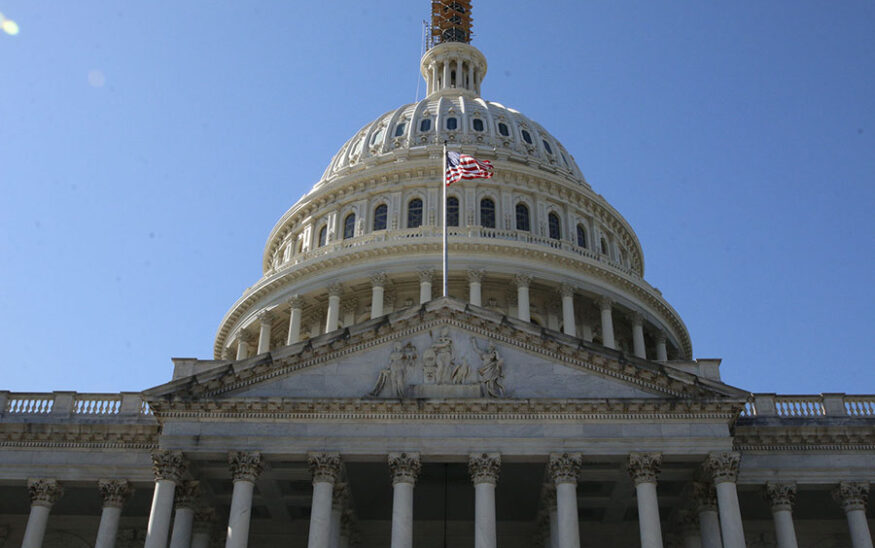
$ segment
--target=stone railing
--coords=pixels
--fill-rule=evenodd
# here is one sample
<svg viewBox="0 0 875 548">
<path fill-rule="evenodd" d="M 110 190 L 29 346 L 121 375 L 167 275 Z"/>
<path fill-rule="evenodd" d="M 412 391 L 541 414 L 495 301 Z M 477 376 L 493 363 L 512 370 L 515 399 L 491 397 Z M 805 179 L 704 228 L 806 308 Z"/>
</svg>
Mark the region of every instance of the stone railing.
<svg viewBox="0 0 875 548">
<path fill-rule="evenodd" d="M 875 395 L 848 395 L 841 393 L 831 393 L 818 395 L 795 395 L 753 394 L 753 401 L 749 402 L 741 413 L 741 417 L 815 418 L 822 417 L 861 417 L 875 418 Z"/>
<path fill-rule="evenodd" d="M 553 239 L 526 231 L 497 229 L 472 226 L 470 227 L 449 227 L 448 234 L 453 245 L 452 238 L 462 237 L 472 239 L 513 241 L 545 247 L 565 252 L 607 265 L 628 275 L 640 278 L 640 274 L 633 269 L 590 249 L 581 247 L 570 241 Z M 408 242 L 412 239 L 432 239 L 439 242 L 442 236 L 441 227 L 427 226 L 409 229 L 382 230 L 343 240 L 337 240 L 321 247 L 295 255 L 287 261 L 276 266 L 274 270 L 280 270 L 331 254 L 335 252 L 383 242 L 394 243 Z"/>
<path fill-rule="evenodd" d="M 54 418 L 78 416 L 83 417 L 140 417 L 151 416 L 151 411 L 140 393 L 128 392 L 109 394 L 83 393 L 60 391 L 49 393 L 21 393 L 0 391 L 0 418 L 27 417 L 41 417 Z"/>
</svg>

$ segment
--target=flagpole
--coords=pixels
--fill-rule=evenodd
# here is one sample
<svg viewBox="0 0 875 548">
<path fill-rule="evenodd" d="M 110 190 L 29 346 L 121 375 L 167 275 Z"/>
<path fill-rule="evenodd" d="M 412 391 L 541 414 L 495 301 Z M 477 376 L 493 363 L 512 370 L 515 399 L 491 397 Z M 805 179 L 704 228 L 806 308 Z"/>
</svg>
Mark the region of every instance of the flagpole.
<svg viewBox="0 0 875 548">
<path fill-rule="evenodd" d="M 441 176 L 442 194 L 443 224 L 443 297 L 448 297 L 448 240 L 447 217 L 447 183 L 446 179 L 447 165 L 447 141 L 444 141 L 443 148 L 443 168 Z"/>
</svg>

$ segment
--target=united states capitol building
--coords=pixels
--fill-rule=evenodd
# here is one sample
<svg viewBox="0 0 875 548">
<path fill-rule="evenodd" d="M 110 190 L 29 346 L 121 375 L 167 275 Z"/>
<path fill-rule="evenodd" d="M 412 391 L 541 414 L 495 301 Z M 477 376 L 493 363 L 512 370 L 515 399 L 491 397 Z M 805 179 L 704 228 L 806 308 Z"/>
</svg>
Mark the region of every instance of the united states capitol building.
<svg viewBox="0 0 875 548">
<path fill-rule="evenodd" d="M 644 252 L 632 227 L 587 181 L 571 153 L 541 125 L 510 107 L 480 97 L 488 61 L 470 42 L 470 1 L 433 2 L 431 36 L 419 70 L 427 85 L 426 99 L 389 111 L 355 133 L 330 160 L 322 178 L 276 222 L 263 250 L 263 275 L 231 306 L 219 325 L 211 359 L 176 359 L 169 382 L 137 393 L 0 393 L 0 547 L 189 547 L 390 548 L 773 547 L 872 547 L 868 493 L 875 476 L 875 395 L 756 395 L 721 381 L 720 360 L 694 359 L 693 344 L 681 316 L 644 277 Z M 494 163 L 494 177 L 454 183 L 442 204 L 443 143 L 452 149 Z M 442 296 L 442 208 L 449 231 L 448 295 Z"/>
</svg>

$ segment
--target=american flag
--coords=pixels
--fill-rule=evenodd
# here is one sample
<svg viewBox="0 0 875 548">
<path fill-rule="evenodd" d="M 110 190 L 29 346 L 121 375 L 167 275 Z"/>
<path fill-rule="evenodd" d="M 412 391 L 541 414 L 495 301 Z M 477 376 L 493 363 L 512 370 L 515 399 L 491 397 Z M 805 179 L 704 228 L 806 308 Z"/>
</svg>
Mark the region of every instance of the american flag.
<svg viewBox="0 0 875 548">
<path fill-rule="evenodd" d="M 462 179 L 489 178 L 493 176 L 494 169 L 490 161 L 478 160 L 472 156 L 453 151 L 447 151 L 446 156 L 446 166 L 445 181 L 447 186 Z"/>
</svg>

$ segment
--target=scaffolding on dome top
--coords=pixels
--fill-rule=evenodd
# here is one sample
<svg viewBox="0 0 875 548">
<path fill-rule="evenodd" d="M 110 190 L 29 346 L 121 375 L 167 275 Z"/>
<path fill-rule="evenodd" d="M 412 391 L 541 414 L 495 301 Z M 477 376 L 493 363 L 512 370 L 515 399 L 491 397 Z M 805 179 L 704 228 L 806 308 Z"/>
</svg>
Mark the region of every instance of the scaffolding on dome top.
<svg viewBox="0 0 875 548">
<path fill-rule="evenodd" d="M 429 27 L 427 50 L 441 43 L 450 42 L 470 43 L 472 34 L 471 0 L 432 0 L 431 23 Z"/>
</svg>

